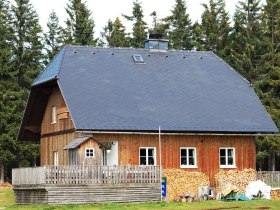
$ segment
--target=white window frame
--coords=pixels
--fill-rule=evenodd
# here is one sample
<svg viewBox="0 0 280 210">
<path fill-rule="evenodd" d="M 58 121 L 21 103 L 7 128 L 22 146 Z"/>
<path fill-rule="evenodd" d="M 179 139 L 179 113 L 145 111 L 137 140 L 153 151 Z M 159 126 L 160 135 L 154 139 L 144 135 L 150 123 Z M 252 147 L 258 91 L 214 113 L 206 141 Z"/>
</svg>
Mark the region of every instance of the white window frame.
<svg viewBox="0 0 280 210">
<path fill-rule="evenodd" d="M 219 160 L 220 168 L 236 168 L 236 157 L 235 148 L 233 147 L 220 147 L 219 150 Z M 225 155 L 226 163 L 225 165 L 221 165 L 221 157 L 220 153 L 221 149 L 225 149 Z M 229 165 L 228 162 L 228 150 L 230 150 L 230 148 L 233 152 L 233 164 Z"/>
<path fill-rule="evenodd" d="M 95 154 L 93 153 L 95 153 L 94 148 L 86 148 L 85 151 L 85 157 L 88 158 L 94 158 Z M 88 152 L 86 151 L 91 150 L 92 150 L 92 156 L 88 156 L 87 154 Z"/>
<path fill-rule="evenodd" d="M 57 110 L 56 106 L 52 106 L 51 109 L 51 124 L 56 124 L 57 122 Z"/>
<path fill-rule="evenodd" d="M 140 164 L 141 162 L 140 150 L 142 149 L 146 149 L 146 166 L 150 166 L 152 165 L 148 165 L 148 156 L 149 158 L 148 153 L 148 149 L 153 149 L 154 151 L 154 156 L 153 154 L 154 161 L 154 165 L 157 165 L 156 161 L 157 163 L 156 148 L 157 147 L 139 147 L 139 165 L 142 165 Z"/>
<path fill-rule="evenodd" d="M 198 168 L 197 165 L 197 155 L 196 148 L 194 147 L 180 147 L 180 168 Z M 181 150 L 184 149 L 185 149 L 187 153 L 186 152 L 187 163 L 186 165 L 182 165 L 181 159 L 182 155 L 181 157 Z M 192 149 L 194 150 L 194 165 L 189 165 L 189 150 Z"/>
</svg>

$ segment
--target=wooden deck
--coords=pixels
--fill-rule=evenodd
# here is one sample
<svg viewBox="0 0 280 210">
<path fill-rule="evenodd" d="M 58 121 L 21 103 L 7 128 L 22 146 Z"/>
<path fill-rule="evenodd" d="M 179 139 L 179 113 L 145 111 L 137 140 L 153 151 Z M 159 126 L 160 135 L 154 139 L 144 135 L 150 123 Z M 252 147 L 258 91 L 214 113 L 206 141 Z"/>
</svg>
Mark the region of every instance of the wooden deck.
<svg viewBox="0 0 280 210">
<path fill-rule="evenodd" d="M 45 167 L 13 169 L 13 187 L 15 194 L 15 199 L 17 204 L 36 203 L 62 204 L 119 202 L 135 202 L 160 201 L 161 197 L 161 183 L 160 166 L 45 166 Z"/>
</svg>

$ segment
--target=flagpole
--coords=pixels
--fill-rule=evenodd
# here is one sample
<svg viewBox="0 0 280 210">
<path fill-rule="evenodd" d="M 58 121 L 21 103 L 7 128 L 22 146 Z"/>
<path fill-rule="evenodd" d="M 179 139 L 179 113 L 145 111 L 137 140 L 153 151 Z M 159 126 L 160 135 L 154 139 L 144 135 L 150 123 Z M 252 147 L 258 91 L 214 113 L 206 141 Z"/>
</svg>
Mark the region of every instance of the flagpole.
<svg viewBox="0 0 280 210">
<path fill-rule="evenodd" d="M 161 129 L 159 125 L 159 157 L 160 165 L 159 163 L 160 167 L 160 178 L 162 181 L 162 158 L 161 143 Z M 162 191 L 161 192 L 161 202 L 163 200 Z"/>
</svg>

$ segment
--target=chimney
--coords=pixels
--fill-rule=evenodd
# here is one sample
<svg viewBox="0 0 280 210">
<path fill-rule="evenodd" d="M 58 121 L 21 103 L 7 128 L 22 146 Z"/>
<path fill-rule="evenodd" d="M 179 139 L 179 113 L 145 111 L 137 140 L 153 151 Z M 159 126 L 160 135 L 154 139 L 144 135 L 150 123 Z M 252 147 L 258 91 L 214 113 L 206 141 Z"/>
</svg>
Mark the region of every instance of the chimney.
<svg viewBox="0 0 280 210">
<path fill-rule="evenodd" d="M 149 34 L 149 39 L 144 42 L 144 48 L 148 49 L 152 49 L 164 51 L 168 50 L 168 40 L 163 39 L 163 34 Z"/>
</svg>

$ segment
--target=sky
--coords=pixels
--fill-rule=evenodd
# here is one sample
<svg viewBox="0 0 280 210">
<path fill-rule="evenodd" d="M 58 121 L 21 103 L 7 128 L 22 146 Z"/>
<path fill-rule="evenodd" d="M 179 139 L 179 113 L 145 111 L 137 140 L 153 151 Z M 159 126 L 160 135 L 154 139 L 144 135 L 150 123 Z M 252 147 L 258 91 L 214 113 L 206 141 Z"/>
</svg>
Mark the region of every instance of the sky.
<svg viewBox="0 0 280 210">
<path fill-rule="evenodd" d="M 133 0 L 87 0 L 86 3 L 88 7 L 92 12 L 92 16 L 95 22 L 95 36 L 98 37 L 106 23 L 109 19 L 113 20 L 117 17 L 120 17 L 122 22 L 126 26 L 128 33 L 132 27 L 130 22 L 126 21 L 120 14 L 130 15 L 132 14 Z M 70 0 L 30 0 L 38 14 L 40 19 L 40 23 L 44 30 L 46 30 L 46 24 L 48 20 L 48 17 L 52 10 L 56 11 L 62 26 L 67 17 L 65 10 L 66 5 Z M 152 19 L 149 15 L 155 10 L 159 19 L 167 16 L 171 14 L 170 10 L 172 9 L 175 3 L 175 0 L 139 0 L 139 2 L 142 2 L 142 6 L 144 14 L 144 20 L 148 23 L 148 27 L 151 27 Z M 187 4 L 187 11 L 193 23 L 196 21 L 200 21 L 200 17 L 203 11 L 202 3 L 206 3 L 210 0 L 186 0 Z M 235 7 L 239 0 L 226 0 L 226 8 L 232 18 L 234 13 Z M 266 0 L 261 0 L 262 4 Z"/>
</svg>

